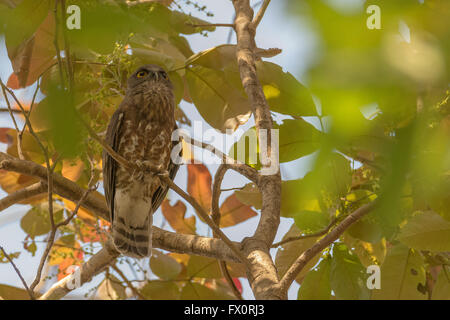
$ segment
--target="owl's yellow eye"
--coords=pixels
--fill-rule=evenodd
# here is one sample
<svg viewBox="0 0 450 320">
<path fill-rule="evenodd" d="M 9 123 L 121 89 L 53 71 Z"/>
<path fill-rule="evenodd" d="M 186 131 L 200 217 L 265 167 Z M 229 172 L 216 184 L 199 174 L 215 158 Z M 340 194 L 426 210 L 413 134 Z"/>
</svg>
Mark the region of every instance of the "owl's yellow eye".
<svg viewBox="0 0 450 320">
<path fill-rule="evenodd" d="M 141 78 L 145 77 L 148 73 L 147 71 L 143 70 L 141 71 L 140 71 L 136 74 L 137 78 Z"/>
</svg>

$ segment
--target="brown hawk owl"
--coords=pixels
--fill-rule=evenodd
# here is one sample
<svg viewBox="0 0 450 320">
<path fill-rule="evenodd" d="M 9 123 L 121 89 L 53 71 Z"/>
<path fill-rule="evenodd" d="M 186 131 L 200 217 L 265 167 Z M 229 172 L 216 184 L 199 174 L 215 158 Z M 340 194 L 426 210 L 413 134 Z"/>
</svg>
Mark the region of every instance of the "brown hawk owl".
<svg viewBox="0 0 450 320">
<path fill-rule="evenodd" d="M 155 65 L 145 65 L 136 70 L 128 80 L 126 95 L 123 101 L 113 115 L 107 128 L 106 141 L 117 153 L 140 168 L 155 167 L 163 171 L 167 170 L 171 179 L 175 177 L 178 166 L 172 163 L 170 156 L 172 148 L 171 135 L 176 126 L 174 113 L 175 105 L 173 87 L 166 72 L 160 67 Z M 135 257 L 143 257 L 151 255 L 151 239 L 152 215 L 160 205 L 168 190 L 167 186 L 163 185 L 158 177 L 145 170 L 137 170 L 131 172 L 115 161 L 105 150 L 103 156 L 103 174 L 105 195 L 110 212 L 113 242 L 120 253 Z"/>
</svg>

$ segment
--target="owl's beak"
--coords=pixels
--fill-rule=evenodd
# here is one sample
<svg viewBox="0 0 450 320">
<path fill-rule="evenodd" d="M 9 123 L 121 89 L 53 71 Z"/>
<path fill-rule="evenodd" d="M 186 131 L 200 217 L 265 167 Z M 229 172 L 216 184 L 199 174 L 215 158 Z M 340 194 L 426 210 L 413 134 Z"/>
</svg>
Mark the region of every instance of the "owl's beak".
<svg viewBox="0 0 450 320">
<path fill-rule="evenodd" d="M 159 81 L 159 76 L 158 72 L 151 72 L 151 76 L 153 80 L 154 78 L 154 80 Z"/>
</svg>

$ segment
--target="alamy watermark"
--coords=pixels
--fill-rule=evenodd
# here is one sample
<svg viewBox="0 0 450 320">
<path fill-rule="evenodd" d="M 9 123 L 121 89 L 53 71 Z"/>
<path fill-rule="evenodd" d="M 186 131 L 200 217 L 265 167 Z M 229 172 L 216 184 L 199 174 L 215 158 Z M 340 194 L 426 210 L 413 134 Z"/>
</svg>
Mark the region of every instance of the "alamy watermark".
<svg viewBox="0 0 450 320">
<path fill-rule="evenodd" d="M 241 128 L 235 131 L 227 130 L 226 134 L 230 137 L 233 132 L 233 139 L 227 139 L 225 135 L 212 128 L 203 131 L 203 121 L 194 121 L 192 128 L 194 133 L 199 133 L 200 138 L 193 141 L 188 131 L 184 129 L 177 129 L 172 134 L 171 140 L 175 142 L 180 141 L 180 137 L 189 145 L 193 145 L 202 148 L 203 144 L 214 145 L 214 148 L 205 148 L 210 154 L 203 152 L 197 157 L 190 159 L 183 158 L 180 153 L 183 147 L 181 143 L 176 144 L 172 150 L 171 155 L 172 162 L 176 164 L 194 163 L 215 164 L 219 164 L 224 162 L 228 164 L 237 163 L 245 163 L 251 165 L 257 164 L 258 160 L 262 167 L 260 171 L 260 175 L 272 175 L 278 173 L 279 161 L 279 129 L 273 129 L 269 130 L 263 129 L 259 129 L 258 133 L 254 130 L 247 130 L 245 133 Z M 223 154 L 222 150 L 230 150 L 229 154 L 223 159 Z"/>
</svg>

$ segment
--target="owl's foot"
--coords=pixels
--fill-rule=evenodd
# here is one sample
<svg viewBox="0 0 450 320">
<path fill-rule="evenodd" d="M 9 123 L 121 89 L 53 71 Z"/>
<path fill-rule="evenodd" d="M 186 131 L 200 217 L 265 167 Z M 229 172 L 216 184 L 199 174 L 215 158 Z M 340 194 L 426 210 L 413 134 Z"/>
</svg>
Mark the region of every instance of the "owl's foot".
<svg viewBox="0 0 450 320">
<path fill-rule="evenodd" d="M 136 167 L 135 172 L 139 178 L 143 175 L 158 175 L 165 171 L 162 165 L 155 165 L 150 162 L 150 161 L 146 160 L 142 161 L 138 160 L 134 162 L 134 163 Z"/>
</svg>

